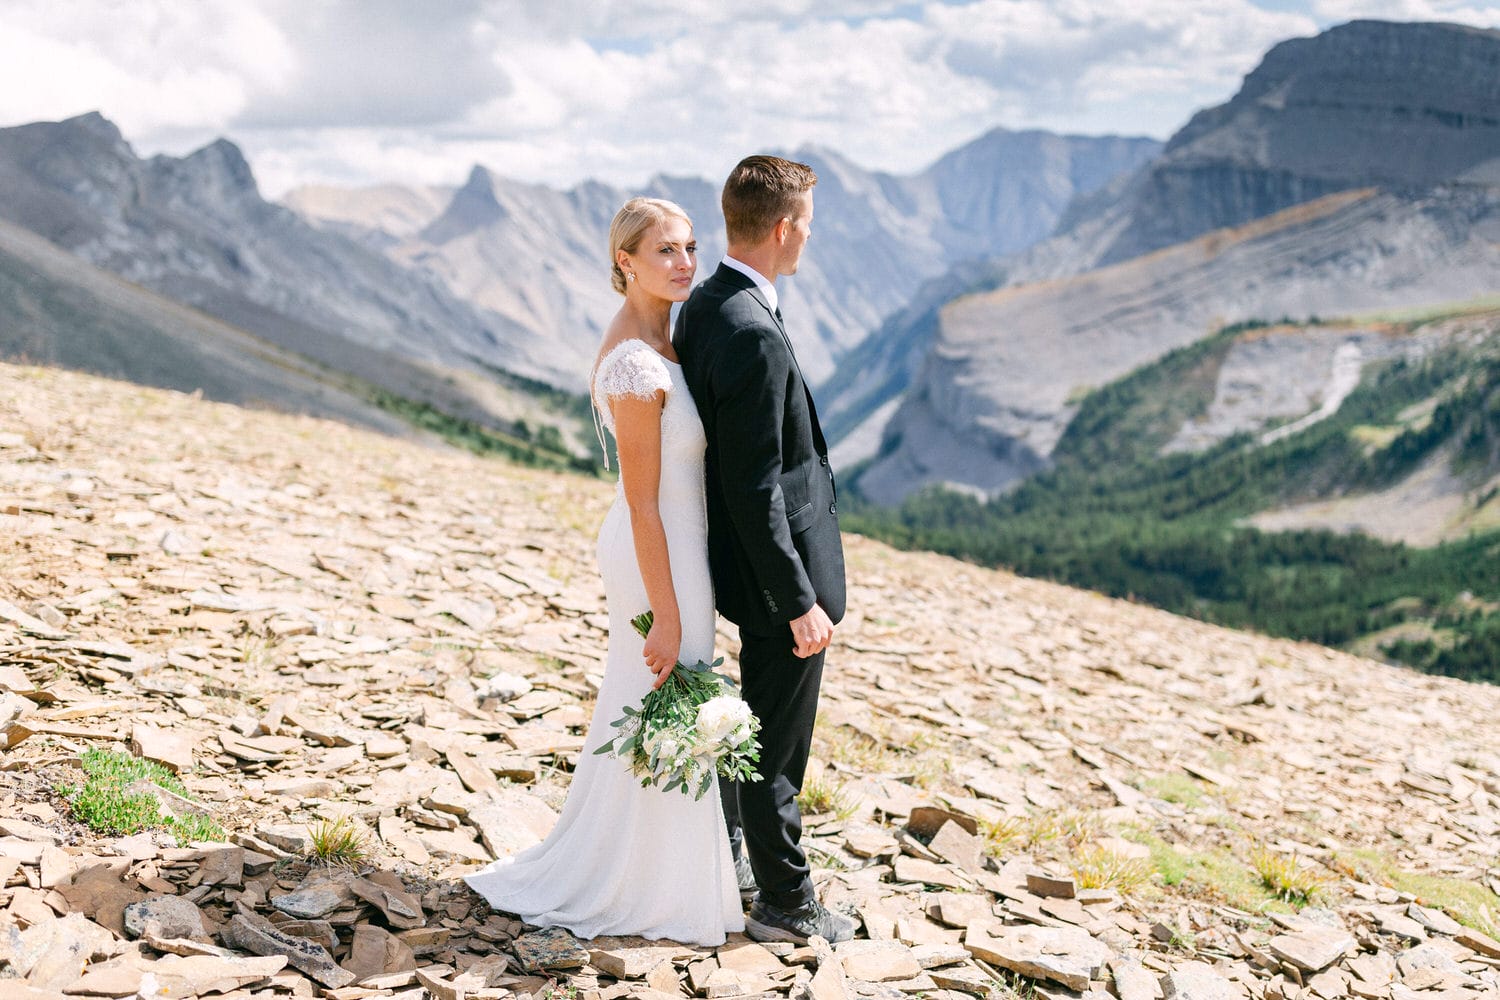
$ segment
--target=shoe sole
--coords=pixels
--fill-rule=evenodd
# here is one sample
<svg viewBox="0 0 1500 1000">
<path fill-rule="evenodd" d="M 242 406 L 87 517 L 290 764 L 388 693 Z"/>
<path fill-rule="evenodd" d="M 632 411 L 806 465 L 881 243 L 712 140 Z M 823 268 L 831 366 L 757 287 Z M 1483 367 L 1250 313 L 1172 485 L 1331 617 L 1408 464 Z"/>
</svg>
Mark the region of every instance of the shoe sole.
<svg viewBox="0 0 1500 1000">
<path fill-rule="evenodd" d="M 760 942 L 787 942 L 806 945 L 810 937 L 783 927 L 763 923 L 747 916 L 745 934 L 753 940 Z M 853 928 L 851 928 L 849 936 L 840 938 L 836 941 L 830 940 L 830 945 L 853 939 Z"/>
<path fill-rule="evenodd" d="M 752 918 L 747 918 L 745 934 L 753 940 L 760 942 L 787 942 L 799 944 L 807 944 L 808 936 L 800 935 L 796 932 L 785 928 L 762 923 Z"/>
</svg>

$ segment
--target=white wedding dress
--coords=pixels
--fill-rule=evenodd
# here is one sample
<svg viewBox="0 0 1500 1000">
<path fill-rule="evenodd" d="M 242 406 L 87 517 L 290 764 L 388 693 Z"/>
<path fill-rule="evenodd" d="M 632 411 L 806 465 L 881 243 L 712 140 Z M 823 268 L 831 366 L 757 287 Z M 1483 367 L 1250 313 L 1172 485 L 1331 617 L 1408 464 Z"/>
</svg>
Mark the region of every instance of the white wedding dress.
<svg viewBox="0 0 1500 1000">
<path fill-rule="evenodd" d="M 627 765 L 612 754 L 595 756 L 594 750 L 618 732 L 609 724 L 622 716 L 625 705 L 638 706 L 655 678 L 643 661 L 643 643 L 630 620 L 650 608 L 635 554 L 629 511 L 618 483 L 615 499 L 600 529 L 597 551 L 610 619 L 608 661 L 589 730 L 559 821 L 544 842 L 465 878 L 495 909 L 517 915 L 530 925 L 564 927 L 583 940 L 603 935 L 631 935 L 708 946 L 724 943 L 727 932 L 743 930 L 743 915 L 719 796 L 713 789 L 699 801 L 679 792 L 642 787 Z M 663 413 L 659 502 L 682 625 L 681 662 L 712 661 L 715 635 L 715 615 L 707 552 L 704 488 L 704 432 L 681 369 L 639 339 L 618 344 L 598 363 L 593 383 L 594 401 L 606 426 L 615 427 L 608 400 L 622 396 L 651 398 L 658 389 L 667 391 Z"/>
</svg>

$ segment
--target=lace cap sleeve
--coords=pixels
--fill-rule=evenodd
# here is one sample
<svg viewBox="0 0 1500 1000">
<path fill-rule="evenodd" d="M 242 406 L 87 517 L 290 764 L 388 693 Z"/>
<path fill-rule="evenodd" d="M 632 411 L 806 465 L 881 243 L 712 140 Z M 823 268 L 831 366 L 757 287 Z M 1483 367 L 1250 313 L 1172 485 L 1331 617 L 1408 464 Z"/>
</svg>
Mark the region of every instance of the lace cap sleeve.
<svg viewBox="0 0 1500 1000">
<path fill-rule="evenodd" d="M 665 362 L 658 353 L 643 343 L 627 341 L 618 346 L 601 362 L 596 377 L 596 394 L 602 400 L 625 396 L 651 400 L 658 390 L 669 391 L 671 387 L 671 378 Z"/>
</svg>

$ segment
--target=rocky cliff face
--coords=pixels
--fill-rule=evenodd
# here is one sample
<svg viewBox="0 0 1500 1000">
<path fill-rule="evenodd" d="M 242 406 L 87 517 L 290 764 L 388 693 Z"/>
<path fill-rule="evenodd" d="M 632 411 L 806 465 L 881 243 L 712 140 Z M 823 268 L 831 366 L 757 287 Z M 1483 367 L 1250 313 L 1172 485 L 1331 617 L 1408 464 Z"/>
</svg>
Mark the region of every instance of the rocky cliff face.
<svg viewBox="0 0 1500 1000">
<path fill-rule="evenodd" d="M 336 377 L 307 359 L 92 266 L 24 228 L 0 221 L 0 357 L 87 371 L 152 386 L 200 393 L 208 399 L 325 416 L 401 435 L 409 430 L 401 421 L 350 391 L 346 378 Z M 369 352 L 372 358 L 397 370 L 401 361 Z"/>
<path fill-rule="evenodd" d="M 1157 253 L 1060 281 L 1031 284 L 960 298 L 940 311 L 935 340 L 916 381 L 887 426 L 881 454 L 858 481 L 860 490 L 879 503 L 895 503 L 925 484 L 946 483 L 994 493 L 1045 467 L 1084 390 L 1107 383 L 1175 348 L 1196 341 L 1223 323 L 1252 318 L 1327 316 L 1468 299 L 1478 290 L 1500 287 L 1500 189 L 1457 184 L 1420 195 L 1346 191 L 1239 228 L 1222 230 Z"/>
<path fill-rule="evenodd" d="M 1106 268 L 1160 250 L 1182 263 L 1175 248 L 1224 227 L 1233 227 L 1336 193 L 1379 187 L 1418 202 L 1439 182 L 1485 186 L 1500 170 L 1500 33 L 1441 24 L 1396 24 L 1364 20 L 1275 46 L 1230 103 L 1197 114 L 1167 145 L 1162 154 L 1131 177 L 1076 201 L 1064 214 L 1057 235 L 1014 255 L 932 282 L 919 302 L 885 325 L 830 382 L 828 410 L 845 463 L 873 457 L 883 439 L 888 451 L 912 429 L 889 425 L 917 371 L 927 365 L 926 389 L 939 407 L 970 394 L 994 399 L 980 408 L 1031 413 L 1053 435 L 1067 408 L 1055 409 L 1057 392 L 1016 386 L 1005 378 L 991 386 L 971 374 L 961 387 L 941 382 L 957 347 L 944 336 L 945 304 L 995 289 L 1034 285 L 1027 301 L 1076 292 L 1069 278 L 1097 269 L 1091 288 L 1132 272 Z M 1277 318 L 1298 302 L 1291 315 L 1333 314 L 1335 301 L 1354 303 L 1361 298 L 1339 287 L 1321 304 L 1311 276 L 1338 272 L 1319 253 L 1351 264 L 1380 242 L 1370 218 L 1350 231 L 1355 243 L 1343 251 L 1334 231 L 1320 252 L 1306 247 L 1318 267 L 1296 274 L 1274 259 L 1244 263 L 1266 270 L 1228 276 L 1229 283 L 1178 289 L 1198 305 L 1170 302 L 1159 344 L 1082 359 L 1072 387 L 1087 388 L 1129 370 L 1097 368 L 1109 358 L 1137 365 L 1181 342 L 1172 317 L 1202 307 L 1197 321 Z M 1029 332 L 1006 327 L 1017 318 L 998 313 L 987 322 L 995 339 L 1019 337 L 1006 351 L 1012 369 L 1049 385 L 1057 366 L 1050 324 Z M 1388 256 L 1411 265 L 1399 282 L 1369 289 L 1368 301 L 1386 303 L 1408 294 L 1413 304 L 1429 301 L 1444 277 L 1427 288 L 1423 249 L 1394 234 Z M 1021 441 L 993 444 L 996 464 L 964 481 L 997 489 L 1045 463 L 1047 448 L 1035 449 Z M 887 453 L 870 485 L 889 499 L 931 480 L 918 471 L 926 456 L 896 472 Z M 1466 231 L 1476 220 L 1460 207 L 1451 219 L 1435 224 L 1441 245 L 1483 248 L 1488 237 Z M 983 438 L 988 416 L 970 426 L 955 408 L 941 421 Z M 1493 276 L 1475 274 L 1480 283 L 1456 293 L 1459 299 L 1493 287 Z M 1094 317 L 1101 339 L 1114 329 L 1114 317 L 1102 312 Z M 1373 287 L 1391 278 L 1377 269 L 1368 276 Z M 913 402 L 902 419 L 913 419 L 925 404 Z M 1287 243 L 1283 251 L 1300 260 L 1303 251 Z M 1362 280 L 1351 270 L 1335 284 Z M 1433 203 L 1452 204 L 1453 188 Z M 1068 313 L 1070 304 L 1059 298 L 1055 311 Z M 1140 289 L 1119 290 L 1128 299 Z"/>
<path fill-rule="evenodd" d="M 829 150 L 804 148 L 793 155 L 817 171 L 815 242 L 797 276 L 782 283 L 788 325 L 808 376 L 820 380 L 890 314 L 902 308 L 921 283 L 965 259 L 1010 253 L 1048 234 L 1071 199 L 1139 166 L 1160 148 L 1149 139 L 1063 137 L 1045 133 L 996 130 L 940 160 L 921 174 L 902 177 L 867 171 Z M 580 386 L 601 330 L 619 304 L 606 279 L 607 226 L 616 208 L 634 193 L 664 197 L 682 204 L 696 222 L 702 276 L 716 267 L 724 249 L 717 181 L 657 176 L 640 192 L 590 183 L 565 191 L 511 181 L 478 166 L 444 211 L 389 250 L 403 264 L 438 275 L 453 293 L 507 317 L 551 345 L 576 368 Z M 356 212 L 351 197 L 336 211 L 325 208 L 329 201 L 294 194 L 288 202 L 321 223 L 346 223 L 391 201 L 390 191 L 371 192 L 369 211 Z"/>
<path fill-rule="evenodd" d="M 406 393 L 421 381 L 440 382 L 454 372 L 481 373 L 491 366 L 554 382 L 564 380 L 546 346 L 508 320 L 461 301 L 436 282 L 342 236 L 313 228 L 290 210 L 262 199 L 248 164 L 236 146 L 222 139 L 186 157 L 138 158 L 114 126 L 96 113 L 58 123 L 42 123 L 0 130 L 0 217 L 34 232 L 92 264 L 330 367 Z"/>
<path fill-rule="evenodd" d="M 1140 172 L 1123 197 L 1129 222 L 1100 257 L 1103 264 L 1126 259 L 1226 226 L 1233 226 L 1335 191 L 1366 186 L 1425 187 L 1448 179 L 1500 180 L 1500 33 L 1452 25 L 1354 21 L 1311 38 L 1288 40 L 1270 50 L 1230 103 L 1198 113 L 1169 142 L 1161 157 Z"/>
</svg>

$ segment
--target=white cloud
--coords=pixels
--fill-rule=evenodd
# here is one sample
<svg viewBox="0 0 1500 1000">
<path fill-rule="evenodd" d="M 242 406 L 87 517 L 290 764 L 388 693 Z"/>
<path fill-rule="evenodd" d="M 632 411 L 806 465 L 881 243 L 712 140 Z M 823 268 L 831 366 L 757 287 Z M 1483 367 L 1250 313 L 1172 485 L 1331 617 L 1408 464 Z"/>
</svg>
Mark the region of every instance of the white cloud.
<svg viewBox="0 0 1500 1000">
<path fill-rule="evenodd" d="M 453 0 L 416 6 L 403 0 L 326 0 L 311 4 L 289 0 L 272 0 L 263 7 L 272 13 L 290 49 L 285 70 L 269 85 L 261 88 L 235 124 L 251 127 L 429 126 L 458 119 L 470 107 L 509 86 L 493 55 L 501 27 L 485 20 L 479 0 Z"/>
<path fill-rule="evenodd" d="M 1134 0 L 1129 5 L 1100 0 L 729 0 L 551 0 L 455 0 L 419 5 L 397 0 L 135 0 L 121 4 L 74 0 L 9 0 L 0 7 L 0 124 L 102 110 L 144 152 L 179 152 L 224 133 L 244 145 L 269 195 L 305 181 L 459 183 L 476 160 L 510 176 L 565 186 L 589 176 L 635 186 L 656 172 L 717 177 L 747 151 L 821 145 L 874 168 L 910 172 L 995 125 L 1090 133 L 1169 134 L 1199 108 L 1227 99 L 1272 43 L 1354 15 L 1494 22 L 1500 4 L 1438 0 L 1300 0 L 1304 12 L 1264 9 L 1251 0 Z"/>
<path fill-rule="evenodd" d="M 207 0 L 200 4 L 137 3 L 114 5 L 102 12 L 95 3 L 24 1 L 7 4 L 0 15 L 0 120 L 11 122 L 64 117 L 100 109 L 133 137 L 167 129 L 222 127 L 246 102 L 253 89 L 266 84 L 284 63 L 285 51 L 273 26 L 256 12 L 236 3 Z"/>
<path fill-rule="evenodd" d="M 1325 22 L 1339 22 L 1356 19 L 1381 19 L 1401 21 L 1443 21 L 1490 28 L 1500 27 L 1500 5 L 1493 3 L 1476 4 L 1446 0 L 1314 0 L 1313 7 L 1318 17 Z"/>
</svg>

